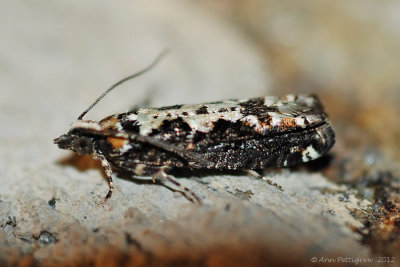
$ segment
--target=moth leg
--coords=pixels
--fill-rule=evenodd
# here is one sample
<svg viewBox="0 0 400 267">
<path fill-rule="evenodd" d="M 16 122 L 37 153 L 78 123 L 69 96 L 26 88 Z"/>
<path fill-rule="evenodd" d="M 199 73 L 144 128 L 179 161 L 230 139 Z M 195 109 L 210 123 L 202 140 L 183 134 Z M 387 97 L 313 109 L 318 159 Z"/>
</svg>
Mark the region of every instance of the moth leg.
<svg viewBox="0 0 400 267">
<path fill-rule="evenodd" d="M 245 170 L 245 172 L 254 177 L 258 179 L 260 179 L 264 181 L 265 181 L 271 185 L 272 185 L 278 188 L 279 190 L 284 191 L 283 187 L 280 185 L 267 178 L 266 178 L 260 174 L 253 170 Z"/>
<path fill-rule="evenodd" d="M 165 172 L 165 168 L 161 168 L 155 173 L 154 173 L 152 177 L 154 183 L 157 178 L 165 179 L 169 181 L 179 188 L 188 200 L 199 203 L 201 205 L 202 203 L 199 197 L 193 192 L 188 188 L 179 183 L 179 182 Z M 192 197 L 188 196 L 191 195 Z"/>
<path fill-rule="evenodd" d="M 93 156 L 95 156 L 95 158 L 99 159 L 107 177 L 109 186 L 109 190 L 105 198 L 106 199 L 110 198 L 111 197 L 114 190 L 113 181 L 111 174 L 112 174 L 112 169 L 110 164 L 103 155 L 97 153 Z"/>
</svg>

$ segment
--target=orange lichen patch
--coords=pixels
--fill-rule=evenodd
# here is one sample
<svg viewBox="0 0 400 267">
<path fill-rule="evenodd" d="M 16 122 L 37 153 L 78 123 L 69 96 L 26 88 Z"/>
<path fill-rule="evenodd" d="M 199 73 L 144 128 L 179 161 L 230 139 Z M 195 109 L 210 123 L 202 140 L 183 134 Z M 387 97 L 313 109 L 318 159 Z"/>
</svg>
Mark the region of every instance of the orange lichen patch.
<svg viewBox="0 0 400 267">
<path fill-rule="evenodd" d="M 113 115 L 114 116 L 110 116 L 100 121 L 100 123 L 99 123 L 103 130 L 115 130 L 117 129 L 116 125 L 119 121 L 118 118 Z"/>
<path fill-rule="evenodd" d="M 128 141 L 126 138 L 116 137 L 107 137 L 108 142 L 114 147 L 112 148 L 118 149 L 120 149 L 129 142 Z"/>
<path fill-rule="evenodd" d="M 381 224 L 378 225 L 379 229 L 386 232 L 390 233 L 398 230 L 398 224 L 400 220 L 400 215 L 398 214 L 393 214 L 387 218 L 383 219 Z"/>
</svg>

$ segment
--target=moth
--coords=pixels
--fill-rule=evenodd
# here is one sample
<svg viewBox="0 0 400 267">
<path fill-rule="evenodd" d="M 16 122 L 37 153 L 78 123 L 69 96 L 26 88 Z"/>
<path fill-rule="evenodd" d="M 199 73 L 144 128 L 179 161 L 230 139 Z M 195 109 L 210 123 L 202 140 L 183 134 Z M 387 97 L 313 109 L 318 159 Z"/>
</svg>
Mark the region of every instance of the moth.
<svg viewBox="0 0 400 267">
<path fill-rule="evenodd" d="M 195 105 L 178 105 L 156 108 L 140 108 L 127 112 L 109 116 L 99 121 L 83 120 L 84 115 L 98 103 L 104 96 L 118 85 L 147 71 L 155 65 L 160 58 L 160 55 L 153 63 L 143 70 L 116 83 L 107 90 L 87 109 L 78 118 L 69 131 L 54 140 L 59 148 L 71 150 L 80 154 L 89 154 L 100 160 L 108 179 L 109 189 L 106 198 L 111 197 L 113 191 L 112 168 L 140 176 L 152 176 L 153 180 L 166 179 L 182 189 L 187 197 L 193 201 L 201 202 L 199 197 L 168 174 L 173 168 L 229 170 L 241 170 L 266 180 L 280 188 L 280 186 L 264 178 L 255 171 L 271 167 L 292 166 L 315 159 L 327 153 L 335 141 L 335 134 L 319 100 L 315 95 L 302 95 L 270 96 L 246 99 L 235 99 Z"/>
</svg>

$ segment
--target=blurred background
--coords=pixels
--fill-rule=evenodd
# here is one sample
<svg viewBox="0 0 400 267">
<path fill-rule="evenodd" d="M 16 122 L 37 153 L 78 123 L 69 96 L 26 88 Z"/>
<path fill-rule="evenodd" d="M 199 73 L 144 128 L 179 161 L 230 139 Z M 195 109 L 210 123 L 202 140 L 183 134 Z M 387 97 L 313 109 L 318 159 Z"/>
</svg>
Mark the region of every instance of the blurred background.
<svg viewBox="0 0 400 267">
<path fill-rule="evenodd" d="M 66 153 L 56 149 L 50 140 L 68 130 L 70 124 L 107 87 L 122 78 L 146 66 L 166 47 L 171 51 L 168 55 L 154 70 L 116 89 L 87 115 L 86 119 L 98 120 L 110 114 L 123 112 L 146 101 L 152 106 L 160 106 L 272 95 L 315 93 L 320 97 L 336 131 L 336 144 L 330 156 L 306 168 L 317 169 L 332 182 L 346 185 L 349 189 L 357 190 L 356 195 L 376 205 L 366 213 L 357 215 L 364 225 L 353 232 L 361 233 L 360 238 L 370 251 L 387 255 L 398 255 L 399 233 L 399 214 L 400 104 L 400 2 L 393 0 L 318 1 L 302 0 L 231 0 L 95 1 L 2 1 L 0 11 L 0 94 L 0 140 L 1 144 L 0 159 L 1 180 L 0 199 L 4 200 L 0 217 L 4 228 L 14 224 L 9 219 L 11 211 L 24 209 L 15 200 L 30 193 L 50 200 L 54 194 L 43 186 L 43 181 L 57 188 L 76 181 L 60 172 L 61 166 L 53 167 L 54 161 Z M 17 256 L 11 262 L 18 262 L 26 251 L 18 242 L 11 251 Z M 78 186 L 75 197 L 91 190 L 89 185 Z M 49 252 L 38 252 L 31 262 L 49 257 Z M 8 238 L 0 235 L 3 246 L 1 252 L 11 247 Z M 99 172 L 92 174 L 94 182 Z M 53 179 L 59 171 L 60 178 Z"/>
<path fill-rule="evenodd" d="M 299 93 L 318 93 L 324 101 L 327 110 L 338 129 L 343 132 L 347 148 L 362 145 L 378 145 L 394 157 L 399 158 L 400 127 L 398 122 L 400 89 L 399 69 L 400 65 L 399 57 L 400 19 L 398 15 L 400 4 L 396 1 L 333 1 L 329 2 L 303 1 L 251 1 L 208 1 L 207 7 L 224 16 L 246 35 L 248 39 L 256 44 L 269 68 L 267 70 L 273 93 L 278 94 L 294 92 Z"/>
</svg>

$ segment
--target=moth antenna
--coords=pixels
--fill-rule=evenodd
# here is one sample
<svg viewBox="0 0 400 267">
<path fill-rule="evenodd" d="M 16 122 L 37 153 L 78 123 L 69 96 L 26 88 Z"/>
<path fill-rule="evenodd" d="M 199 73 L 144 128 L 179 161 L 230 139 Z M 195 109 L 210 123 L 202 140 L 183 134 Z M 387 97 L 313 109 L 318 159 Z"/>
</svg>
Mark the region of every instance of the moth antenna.
<svg viewBox="0 0 400 267">
<path fill-rule="evenodd" d="M 116 87 L 125 82 L 141 75 L 152 69 L 153 67 L 157 65 L 160 60 L 168 53 L 168 49 L 165 49 L 160 53 L 152 63 L 143 69 L 122 79 L 113 85 L 105 91 L 78 117 L 78 120 L 82 120 L 85 115 L 102 99 L 110 92 Z"/>
</svg>

